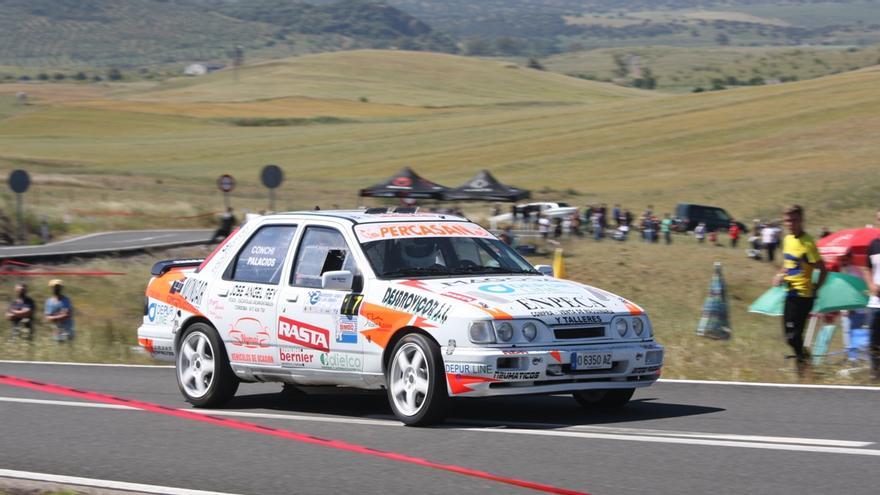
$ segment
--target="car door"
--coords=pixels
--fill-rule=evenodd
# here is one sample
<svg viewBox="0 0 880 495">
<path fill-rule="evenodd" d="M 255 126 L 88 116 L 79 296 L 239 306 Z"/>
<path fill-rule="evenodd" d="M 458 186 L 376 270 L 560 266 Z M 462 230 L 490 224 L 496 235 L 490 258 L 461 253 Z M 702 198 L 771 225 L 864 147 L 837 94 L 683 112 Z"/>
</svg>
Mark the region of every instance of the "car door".
<svg viewBox="0 0 880 495">
<path fill-rule="evenodd" d="M 280 365 L 275 328 L 275 316 L 280 288 L 285 275 L 286 259 L 297 230 L 297 225 L 279 224 L 269 224 L 258 228 L 243 245 L 219 279 L 211 286 L 207 312 L 224 342 L 231 363 L 276 367 Z"/>
<path fill-rule="evenodd" d="M 363 339 L 358 332 L 358 312 L 362 296 L 360 292 L 362 276 L 351 250 L 342 233 L 333 226 L 311 225 L 304 228 L 294 257 L 289 279 L 282 290 L 278 314 L 278 341 L 282 367 L 313 369 L 331 373 L 360 373 L 363 369 Z M 350 289 L 336 290 L 322 287 L 322 275 L 328 271 L 346 270 L 352 273 L 354 282 Z"/>
</svg>

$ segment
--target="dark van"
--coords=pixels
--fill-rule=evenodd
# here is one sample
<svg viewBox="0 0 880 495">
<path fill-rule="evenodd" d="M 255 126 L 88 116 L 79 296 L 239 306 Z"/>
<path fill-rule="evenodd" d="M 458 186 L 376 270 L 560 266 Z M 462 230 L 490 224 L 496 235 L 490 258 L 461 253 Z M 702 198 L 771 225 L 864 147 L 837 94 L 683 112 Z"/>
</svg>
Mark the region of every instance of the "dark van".
<svg viewBox="0 0 880 495">
<path fill-rule="evenodd" d="M 723 209 L 718 207 L 685 203 L 680 203 L 676 206 L 675 215 L 675 219 L 680 231 L 693 231 L 696 226 L 701 222 L 705 223 L 707 232 L 722 230 L 726 231 L 730 227 L 731 216 Z M 748 231 L 745 225 L 738 221 L 736 223 L 743 234 Z"/>
</svg>

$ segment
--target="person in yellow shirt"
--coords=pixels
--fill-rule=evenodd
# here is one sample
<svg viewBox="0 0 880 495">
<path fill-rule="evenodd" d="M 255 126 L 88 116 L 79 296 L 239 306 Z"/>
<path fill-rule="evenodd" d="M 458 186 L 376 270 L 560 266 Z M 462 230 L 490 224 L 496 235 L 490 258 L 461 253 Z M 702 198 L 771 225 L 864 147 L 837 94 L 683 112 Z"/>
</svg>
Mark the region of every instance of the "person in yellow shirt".
<svg viewBox="0 0 880 495">
<path fill-rule="evenodd" d="M 796 354 L 798 372 L 802 374 L 808 365 L 808 355 L 803 346 L 803 332 L 816 295 L 826 278 L 826 270 L 813 238 L 804 231 L 804 211 L 800 205 L 792 205 L 785 209 L 783 216 L 784 223 L 789 233 L 783 240 L 783 264 L 781 270 L 774 279 L 774 285 L 784 285 L 787 290 L 783 319 L 785 338 Z M 812 275 L 814 270 L 820 270 L 817 282 L 813 284 Z"/>
</svg>

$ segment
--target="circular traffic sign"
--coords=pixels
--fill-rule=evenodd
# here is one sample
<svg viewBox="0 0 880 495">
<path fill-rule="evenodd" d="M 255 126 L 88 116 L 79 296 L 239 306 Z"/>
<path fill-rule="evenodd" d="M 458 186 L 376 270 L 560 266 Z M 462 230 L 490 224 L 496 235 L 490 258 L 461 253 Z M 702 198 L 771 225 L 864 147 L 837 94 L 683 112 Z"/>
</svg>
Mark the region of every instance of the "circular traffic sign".
<svg viewBox="0 0 880 495">
<path fill-rule="evenodd" d="M 24 193 L 30 187 L 30 176 L 26 171 L 18 169 L 12 172 L 9 177 L 8 183 L 11 190 L 16 193 Z"/>
<path fill-rule="evenodd" d="M 228 174 L 223 174 L 218 178 L 217 182 L 218 188 L 222 191 L 228 193 L 235 189 L 236 183 L 234 177 Z"/>
<path fill-rule="evenodd" d="M 283 171 L 276 165 L 267 165 L 262 169 L 261 176 L 261 180 L 264 186 L 271 189 L 279 187 L 283 180 Z"/>
</svg>

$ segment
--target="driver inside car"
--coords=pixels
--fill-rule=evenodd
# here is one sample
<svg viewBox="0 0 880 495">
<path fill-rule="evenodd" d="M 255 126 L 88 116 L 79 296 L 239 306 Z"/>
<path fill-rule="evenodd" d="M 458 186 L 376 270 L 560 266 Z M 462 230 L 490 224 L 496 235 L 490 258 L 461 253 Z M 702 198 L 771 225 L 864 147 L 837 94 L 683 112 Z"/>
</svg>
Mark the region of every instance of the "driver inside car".
<svg viewBox="0 0 880 495">
<path fill-rule="evenodd" d="M 445 262 L 436 238 L 417 238 L 402 241 L 403 245 L 402 256 L 405 266 L 411 268 L 429 268 L 435 266 L 445 266 Z"/>
</svg>

